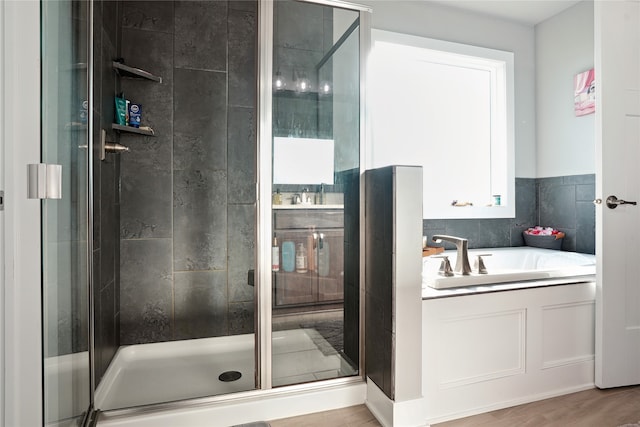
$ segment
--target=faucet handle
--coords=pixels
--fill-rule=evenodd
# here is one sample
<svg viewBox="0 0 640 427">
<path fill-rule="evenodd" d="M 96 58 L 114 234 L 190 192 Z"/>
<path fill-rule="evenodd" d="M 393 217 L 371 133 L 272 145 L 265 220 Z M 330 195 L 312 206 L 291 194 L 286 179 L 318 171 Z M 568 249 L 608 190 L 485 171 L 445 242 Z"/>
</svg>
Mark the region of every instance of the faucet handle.
<svg viewBox="0 0 640 427">
<path fill-rule="evenodd" d="M 476 254 L 476 259 L 474 264 L 474 268 L 477 272 L 479 274 L 487 274 L 488 272 L 486 268 L 483 260 L 482 257 L 492 256 L 492 254 Z"/>
<path fill-rule="evenodd" d="M 443 276 L 448 277 L 454 276 L 454 274 L 449 260 L 447 255 L 442 255 L 440 256 L 433 256 L 433 258 L 441 258 L 442 260 L 439 270 L 438 274 Z"/>
</svg>

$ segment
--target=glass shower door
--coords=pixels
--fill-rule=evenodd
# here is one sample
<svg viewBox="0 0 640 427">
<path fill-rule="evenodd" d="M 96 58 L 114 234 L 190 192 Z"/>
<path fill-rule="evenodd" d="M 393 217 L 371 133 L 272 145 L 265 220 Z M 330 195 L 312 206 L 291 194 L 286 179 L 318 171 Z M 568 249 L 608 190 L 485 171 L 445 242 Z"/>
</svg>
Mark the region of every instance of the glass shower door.
<svg viewBox="0 0 640 427">
<path fill-rule="evenodd" d="M 273 61 L 272 154 L 273 158 L 272 241 L 272 386 L 280 386 L 358 375 L 359 351 L 359 273 L 360 135 L 360 11 L 317 3 L 282 0 L 274 3 L 273 17 Z"/>
<path fill-rule="evenodd" d="M 87 76 L 88 14 L 89 2 L 77 0 L 41 1 L 42 91 L 42 163 L 62 165 L 61 198 L 42 200 L 43 363 L 44 381 L 44 425 L 68 426 L 79 425 L 87 414 L 91 399 L 91 390 L 89 349 L 88 278 L 88 225 L 88 122 L 88 95 Z"/>
</svg>

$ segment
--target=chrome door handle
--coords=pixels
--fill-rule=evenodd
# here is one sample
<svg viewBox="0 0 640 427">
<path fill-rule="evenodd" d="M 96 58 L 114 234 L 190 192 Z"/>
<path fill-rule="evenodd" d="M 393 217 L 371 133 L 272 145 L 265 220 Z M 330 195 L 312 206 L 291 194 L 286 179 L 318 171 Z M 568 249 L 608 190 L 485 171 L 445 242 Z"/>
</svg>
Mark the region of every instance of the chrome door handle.
<svg viewBox="0 0 640 427">
<path fill-rule="evenodd" d="M 606 200 L 606 204 L 608 208 L 613 209 L 614 209 L 619 205 L 627 204 L 632 205 L 637 205 L 637 202 L 633 201 L 627 201 L 620 199 L 619 199 L 614 195 L 610 195 Z"/>
</svg>

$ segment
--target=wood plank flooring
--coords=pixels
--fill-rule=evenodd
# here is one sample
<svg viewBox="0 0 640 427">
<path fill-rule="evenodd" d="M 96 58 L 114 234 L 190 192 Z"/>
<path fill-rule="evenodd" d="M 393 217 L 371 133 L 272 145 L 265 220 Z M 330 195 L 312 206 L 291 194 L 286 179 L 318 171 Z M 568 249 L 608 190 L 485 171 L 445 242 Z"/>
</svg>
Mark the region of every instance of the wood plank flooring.
<svg viewBox="0 0 640 427">
<path fill-rule="evenodd" d="M 495 411 L 447 422 L 432 425 L 432 427 L 545 427 L 616 427 L 628 424 L 640 424 L 640 386 L 632 386 L 605 390 L 593 389 Z M 370 427 L 381 426 L 364 405 L 357 406 L 269 422 L 272 427 Z"/>
<path fill-rule="evenodd" d="M 359 427 L 363 426 L 370 427 L 376 427 L 381 426 L 365 405 L 359 405 L 346 408 L 295 417 L 268 422 L 273 427 L 336 427 L 340 426 L 349 427 Z"/>
</svg>

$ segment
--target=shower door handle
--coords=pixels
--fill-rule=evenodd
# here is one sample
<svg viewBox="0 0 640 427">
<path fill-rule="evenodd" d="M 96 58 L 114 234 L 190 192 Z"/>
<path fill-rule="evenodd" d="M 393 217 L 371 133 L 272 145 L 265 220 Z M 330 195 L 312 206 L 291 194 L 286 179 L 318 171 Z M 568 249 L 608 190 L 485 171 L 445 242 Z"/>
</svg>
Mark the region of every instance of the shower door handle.
<svg viewBox="0 0 640 427">
<path fill-rule="evenodd" d="M 49 164 L 40 163 L 36 164 L 27 164 L 27 197 L 30 199 L 62 199 L 62 166 L 57 164 Z"/>
<path fill-rule="evenodd" d="M 249 271 L 248 269 L 247 280 L 247 284 L 250 286 L 255 286 L 255 271 L 254 269 L 250 269 Z"/>
<path fill-rule="evenodd" d="M 619 205 L 627 204 L 632 205 L 637 205 L 637 202 L 633 201 L 627 201 L 620 199 L 619 199 L 614 195 L 610 195 L 606 200 L 606 204 L 608 208 L 613 209 L 614 209 Z"/>
</svg>

